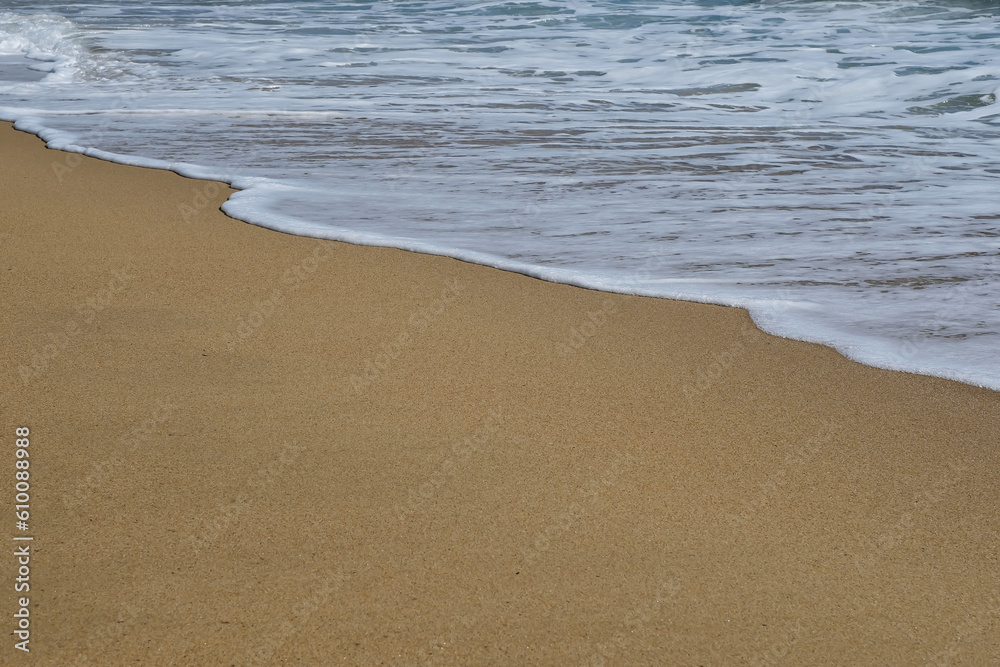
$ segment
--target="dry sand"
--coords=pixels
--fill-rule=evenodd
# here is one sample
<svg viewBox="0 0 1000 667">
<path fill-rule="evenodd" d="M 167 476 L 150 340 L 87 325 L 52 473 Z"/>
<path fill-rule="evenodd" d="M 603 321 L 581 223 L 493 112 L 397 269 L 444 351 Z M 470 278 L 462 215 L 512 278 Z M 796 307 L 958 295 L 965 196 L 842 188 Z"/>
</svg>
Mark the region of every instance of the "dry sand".
<svg viewBox="0 0 1000 667">
<path fill-rule="evenodd" d="M 217 210 L 231 190 L 218 184 L 56 152 L 6 125 L 0 127 L 1 433 L 7 538 L 30 535 L 30 655 L 14 649 L 16 557 L 3 559 L 5 663 L 72 664 L 660 664 L 664 665 L 997 664 L 1000 654 L 1000 455 L 1000 394 L 957 383 L 863 367 L 823 347 L 766 336 L 738 309 L 590 292 L 444 258 L 288 236 L 232 220 Z M 28 532 L 16 531 L 13 514 L 15 427 L 30 426 L 31 518 Z"/>
</svg>

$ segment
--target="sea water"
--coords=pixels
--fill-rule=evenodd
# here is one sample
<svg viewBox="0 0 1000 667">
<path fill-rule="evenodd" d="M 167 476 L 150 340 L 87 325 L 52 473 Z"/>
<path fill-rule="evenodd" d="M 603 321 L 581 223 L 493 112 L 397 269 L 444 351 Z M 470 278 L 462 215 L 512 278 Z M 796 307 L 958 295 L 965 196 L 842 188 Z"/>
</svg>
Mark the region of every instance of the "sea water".
<svg viewBox="0 0 1000 667">
<path fill-rule="evenodd" d="M 862 2 L 819 0 L 477 0 L 154 2 L 130 3 L 96 0 L 86 3 L 0 1 L 0 115 L 62 149 L 229 182 L 241 190 L 223 206 L 235 218 L 298 234 L 439 253 L 588 288 L 743 306 L 768 333 L 831 345 L 849 357 L 875 366 L 931 374 L 1000 390 L 1000 2 L 981 0 L 889 0 Z M 169 213 L 189 217 L 197 201 Z"/>
</svg>

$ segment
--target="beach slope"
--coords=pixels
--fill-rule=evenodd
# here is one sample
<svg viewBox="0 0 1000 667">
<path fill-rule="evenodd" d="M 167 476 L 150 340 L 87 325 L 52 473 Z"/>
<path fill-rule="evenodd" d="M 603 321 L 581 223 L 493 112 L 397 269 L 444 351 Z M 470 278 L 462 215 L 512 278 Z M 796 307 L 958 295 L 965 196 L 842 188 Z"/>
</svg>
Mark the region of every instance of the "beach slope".
<svg viewBox="0 0 1000 667">
<path fill-rule="evenodd" d="M 0 378 L 0 428 L 8 544 L 30 544 L 30 593 L 15 593 L 16 558 L 3 559 L 5 663 L 18 655 L 15 619 L 20 597 L 30 597 L 30 650 L 40 664 L 675 664 L 988 664 L 1000 654 L 1000 453 L 1000 394 L 959 383 L 863 367 L 824 347 L 766 336 L 738 309 L 586 291 L 445 258 L 289 236 L 232 220 L 217 210 L 231 191 L 219 184 L 47 150 L 37 137 L 0 125 Z M 15 433 L 30 427 L 30 520 L 26 531 L 15 525 Z M 350 211 L 332 211 L 339 224 L 351 228 Z"/>
</svg>

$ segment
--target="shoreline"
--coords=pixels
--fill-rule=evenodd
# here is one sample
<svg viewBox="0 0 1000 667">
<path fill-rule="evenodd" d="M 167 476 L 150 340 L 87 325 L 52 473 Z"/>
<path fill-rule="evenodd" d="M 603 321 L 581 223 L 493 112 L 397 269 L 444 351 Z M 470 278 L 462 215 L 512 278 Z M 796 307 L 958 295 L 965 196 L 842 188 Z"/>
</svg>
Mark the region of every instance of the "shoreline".
<svg viewBox="0 0 1000 667">
<path fill-rule="evenodd" d="M 230 191 L 166 172 L 83 157 L 58 179 L 51 165 L 63 156 L 6 123 L 0 130 L 1 241 L 4 282 L 2 430 L 12 445 L 16 427 L 30 426 L 32 438 L 32 654 L 50 662 L 272 662 L 583 664 L 729 664 L 751 662 L 894 664 L 986 660 L 1000 652 L 1000 641 L 989 629 L 1000 609 L 998 570 L 1000 393 L 956 382 L 863 366 L 826 347 L 764 335 L 741 309 L 591 291 L 437 256 L 292 236 L 236 221 L 217 210 Z M 207 202 L 185 218 L 175 212 L 200 196 Z M 10 558 L 2 576 L 15 580 Z"/>
<path fill-rule="evenodd" d="M 252 207 L 246 209 L 237 196 L 253 189 L 238 167 L 221 170 L 190 163 L 171 162 L 155 158 L 120 154 L 89 148 L 86 156 L 121 165 L 167 171 L 206 183 L 190 201 L 177 203 L 179 215 L 188 222 L 223 188 L 230 188 L 230 197 L 223 201 L 221 210 L 233 219 L 284 234 L 369 247 L 387 248 L 457 260 L 545 281 L 604 293 L 681 301 L 734 308 L 748 312 L 756 327 L 775 337 L 825 346 L 852 361 L 874 368 L 954 381 L 1000 393 L 1000 379 L 978 374 L 959 363 L 924 358 L 922 364 L 913 361 L 928 342 L 912 331 L 904 337 L 881 340 L 873 348 L 871 339 L 842 331 L 832 335 L 830 329 L 806 330 L 770 313 L 762 301 L 729 294 L 660 293 L 637 286 L 640 281 L 608 279 L 567 268 L 526 263 L 476 250 L 463 250 L 414 239 L 363 231 L 349 227 L 329 227 L 275 213 L 261 215 Z M 30 122 L 5 120 L 0 115 L 0 122 L 25 125 L 21 131 L 56 144 L 65 157 L 52 167 L 58 180 L 73 170 L 85 153 L 63 149 L 79 147 L 66 141 L 63 132 Z M 655 256 L 651 256 L 643 267 L 636 270 L 633 277 L 650 276 Z M 924 323 L 932 328 L 946 324 L 947 317 L 939 313 Z M 890 346 L 896 349 L 891 354 L 885 350 Z"/>
</svg>

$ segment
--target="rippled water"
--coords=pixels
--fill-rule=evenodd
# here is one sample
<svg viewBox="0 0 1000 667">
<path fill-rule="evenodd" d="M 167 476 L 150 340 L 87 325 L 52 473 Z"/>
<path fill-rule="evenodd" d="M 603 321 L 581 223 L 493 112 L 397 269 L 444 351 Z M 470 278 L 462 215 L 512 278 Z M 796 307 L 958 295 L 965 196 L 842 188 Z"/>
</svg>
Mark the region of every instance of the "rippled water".
<svg viewBox="0 0 1000 667">
<path fill-rule="evenodd" d="M 230 180 L 243 189 L 224 208 L 238 218 L 298 233 L 444 253 L 551 279 L 604 289 L 742 305 L 770 332 L 832 345 L 853 358 L 875 365 L 940 375 L 1000 389 L 1000 209 L 995 191 L 1000 173 L 1000 9 L 995 2 L 809 2 L 553 1 L 543 2 L 259 2 L 221 5 L 173 1 L 128 8 L 109 1 L 84 4 L 0 2 L 0 100 L 0 114 L 44 134 L 54 146 L 96 149 L 119 159 Z M 40 81 L 1 81 L 13 58 L 53 72 Z"/>
</svg>

